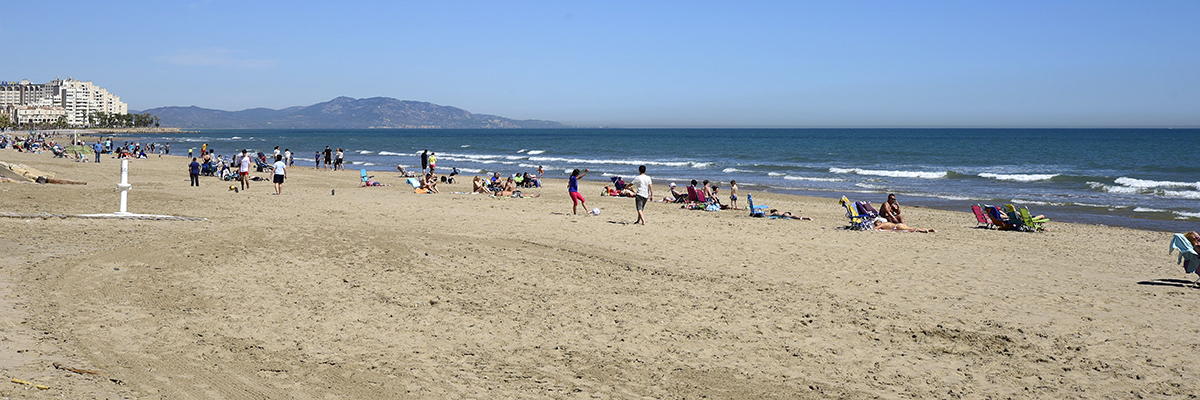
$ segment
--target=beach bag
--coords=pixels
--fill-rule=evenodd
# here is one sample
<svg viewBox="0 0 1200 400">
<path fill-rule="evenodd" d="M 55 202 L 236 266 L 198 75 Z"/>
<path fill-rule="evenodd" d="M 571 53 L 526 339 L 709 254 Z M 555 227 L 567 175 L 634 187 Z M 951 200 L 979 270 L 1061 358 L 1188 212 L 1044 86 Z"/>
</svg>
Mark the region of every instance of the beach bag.
<svg viewBox="0 0 1200 400">
<path fill-rule="evenodd" d="M 705 207 L 704 210 L 707 211 L 720 211 L 721 207 L 717 204 L 713 203 L 715 204 L 710 204 Z"/>
</svg>

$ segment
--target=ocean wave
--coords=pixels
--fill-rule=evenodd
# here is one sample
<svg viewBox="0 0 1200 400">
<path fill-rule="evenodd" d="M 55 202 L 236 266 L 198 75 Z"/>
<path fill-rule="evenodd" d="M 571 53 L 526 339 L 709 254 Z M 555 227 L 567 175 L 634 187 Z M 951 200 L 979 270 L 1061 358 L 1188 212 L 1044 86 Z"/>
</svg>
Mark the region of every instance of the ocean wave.
<svg viewBox="0 0 1200 400">
<path fill-rule="evenodd" d="M 776 172 L 770 172 L 766 175 L 771 176 L 785 176 L 788 174 Z"/>
<path fill-rule="evenodd" d="M 1031 200 L 1014 198 L 1010 200 L 1012 203 L 1017 204 L 1041 205 L 1062 205 L 1061 203 L 1047 202 L 1045 201 Z"/>
<path fill-rule="evenodd" d="M 1107 208 L 1120 209 L 1129 208 L 1129 206 L 1109 205 L 1089 203 L 1077 202 L 1073 202 L 1071 205 L 1083 207 L 1102 208 Z"/>
<path fill-rule="evenodd" d="M 368 166 L 376 166 L 377 164 L 369 162 L 365 162 L 361 165 Z"/>
<path fill-rule="evenodd" d="M 872 170 L 856 168 L 837 168 L 831 167 L 828 172 L 842 174 L 851 174 L 877 176 L 909 178 L 932 179 L 944 178 L 948 175 L 948 171 L 931 172 L 917 171 L 889 170 Z"/>
<path fill-rule="evenodd" d="M 1128 187 L 1141 188 L 1192 188 L 1200 190 L 1200 182 L 1185 182 L 1163 181 L 1146 180 L 1124 177 L 1119 177 L 1113 182 L 1117 184 Z"/>
<path fill-rule="evenodd" d="M 531 155 L 536 155 L 545 153 L 545 150 L 530 150 L 525 153 Z"/>
<path fill-rule="evenodd" d="M 1174 211 L 1175 214 L 1179 216 L 1178 219 L 1184 219 L 1193 218 L 1200 219 L 1200 212 L 1190 212 L 1178 211 Z"/>
<path fill-rule="evenodd" d="M 528 150 L 526 149 L 521 149 L 516 152 L 518 153 L 524 153 Z"/>
<path fill-rule="evenodd" d="M 1190 199 L 1200 199 L 1200 191 L 1180 191 L 1164 190 L 1161 194 L 1165 197 L 1175 198 Z"/>
<path fill-rule="evenodd" d="M 1126 186 L 1116 186 L 1108 185 L 1098 182 L 1087 182 L 1088 186 L 1095 190 L 1104 192 L 1120 194 L 1138 194 L 1143 192 L 1143 190 L 1139 188 Z"/>
<path fill-rule="evenodd" d="M 382 151 L 378 152 L 379 155 L 392 156 L 405 156 L 409 154 L 392 152 L 388 151 Z"/>
<path fill-rule="evenodd" d="M 358 154 L 365 155 L 373 154 L 374 153 L 373 151 L 365 150 L 361 150 L 357 151 Z"/>
<path fill-rule="evenodd" d="M 481 173 L 485 172 L 481 169 L 467 168 L 458 168 L 460 172 L 473 173 Z"/>
<path fill-rule="evenodd" d="M 724 173 L 729 173 L 742 172 L 747 173 L 752 171 L 745 170 L 734 168 L 726 168 L 721 171 Z"/>
<path fill-rule="evenodd" d="M 228 139 L 235 140 L 239 140 L 243 138 L 239 136 L 238 136 L 233 136 Z"/>
<path fill-rule="evenodd" d="M 1167 212 L 1167 210 L 1151 208 L 1143 207 L 1136 207 L 1131 211 L 1135 212 L 1146 213 L 1158 213 Z"/>
<path fill-rule="evenodd" d="M 674 161 L 670 162 L 660 161 L 648 161 L 620 159 L 586 159 L 574 158 L 552 157 L 530 157 L 527 159 L 531 161 L 548 162 L 558 162 L 578 164 L 604 164 L 627 165 L 653 165 L 658 166 L 681 167 L 704 168 L 712 165 L 714 163 L 708 162 Z"/>
<path fill-rule="evenodd" d="M 1058 174 L 1008 174 L 986 173 L 979 173 L 979 177 L 995 179 L 1005 181 L 1030 182 L 1048 180 L 1052 179 L 1060 175 Z"/>
<path fill-rule="evenodd" d="M 468 148 L 472 146 L 468 144 L 467 144 L 465 144 L 458 147 L 463 148 Z"/>
<path fill-rule="evenodd" d="M 844 181 L 843 179 L 833 178 L 808 177 L 802 176 L 795 176 L 787 175 L 782 178 L 788 180 L 810 181 L 821 182 L 839 182 Z"/>
<path fill-rule="evenodd" d="M 856 183 L 854 186 L 867 189 L 883 189 L 884 187 L 876 185 L 865 183 Z"/>
</svg>

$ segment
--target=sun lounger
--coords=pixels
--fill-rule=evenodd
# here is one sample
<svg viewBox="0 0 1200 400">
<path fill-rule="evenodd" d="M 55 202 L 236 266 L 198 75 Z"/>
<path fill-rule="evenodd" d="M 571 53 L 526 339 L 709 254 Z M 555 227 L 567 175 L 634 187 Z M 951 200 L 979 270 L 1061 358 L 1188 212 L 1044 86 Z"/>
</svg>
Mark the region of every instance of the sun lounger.
<svg viewBox="0 0 1200 400">
<path fill-rule="evenodd" d="M 1039 216 L 1035 217 L 1031 215 L 1027 207 L 1018 208 L 1018 213 L 1024 225 L 1035 231 L 1040 231 L 1044 230 L 1043 224 L 1050 222 L 1050 219 Z"/>
<path fill-rule="evenodd" d="M 1009 218 L 998 206 L 984 205 L 984 209 L 993 223 L 993 225 L 1002 230 L 1015 230 L 1019 229 L 1019 225 L 1014 221 L 1009 219 Z"/>
<path fill-rule="evenodd" d="M 1183 265 L 1186 274 L 1196 273 L 1200 276 L 1200 255 L 1184 234 L 1177 233 L 1173 235 L 1172 240 L 1169 246 L 1169 254 L 1173 253 L 1177 249 L 1180 253 L 1177 259 L 1177 263 Z M 1200 286 L 1200 277 L 1194 284 Z"/>
</svg>

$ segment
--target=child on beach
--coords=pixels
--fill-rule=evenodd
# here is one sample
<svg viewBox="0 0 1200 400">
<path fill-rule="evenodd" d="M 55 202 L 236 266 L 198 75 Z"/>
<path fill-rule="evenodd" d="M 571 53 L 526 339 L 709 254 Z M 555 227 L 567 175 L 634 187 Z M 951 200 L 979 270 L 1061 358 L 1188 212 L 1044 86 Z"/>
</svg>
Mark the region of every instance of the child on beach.
<svg viewBox="0 0 1200 400">
<path fill-rule="evenodd" d="M 736 180 L 730 180 L 730 202 L 731 200 L 730 207 L 732 209 L 738 209 L 737 203 L 738 199 L 737 195 L 738 191 L 738 188 Z"/>
<path fill-rule="evenodd" d="M 287 166 L 283 159 L 283 155 L 277 155 L 274 157 L 275 161 L 272 166 L 273 170 L 273 181 L 275 188 L 275 195 L 280 195 L 282 191 L 282 187 L 286 176 L 286 170 Z"/>
<path fill-rule="evenodd" d="M 573 204 L 573 214 L 577 216 L 577 208 L 581 202 L 587 211 L 586 200 L 578 191 L 578 180 L 584 177 L 589 172 L 586 168 L 582 172 L 578 169 L 574 169 L 572 172 L 568 182 L 568 192 Z"/>
</svg>

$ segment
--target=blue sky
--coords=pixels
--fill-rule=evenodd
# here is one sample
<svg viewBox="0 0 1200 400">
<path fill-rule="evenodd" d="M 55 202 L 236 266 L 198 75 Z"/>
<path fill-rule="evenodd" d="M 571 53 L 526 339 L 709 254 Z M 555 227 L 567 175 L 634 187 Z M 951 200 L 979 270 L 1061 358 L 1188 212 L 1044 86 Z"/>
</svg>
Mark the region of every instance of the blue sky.
<svg viewBox="0 0 1200 400">
<path fill-rule="evenodd" d="M 385 96 L 426 101 L 517 118 L 540 118 L 587 125 L 633 126 L 1200 126 L 1200 1 L 1027 1 L 649 2 L 389 2 L 199 1 L 17 1 L 4 5 L 0 37 L 8 37 L 0 61 L 0 79 L 41 81 L 67 76 L 94 81 L 122 96 L 135 109 L 182 104 L 224 109 L 305 105 L 343 95 L 355 97 Z"/>
</svg>

